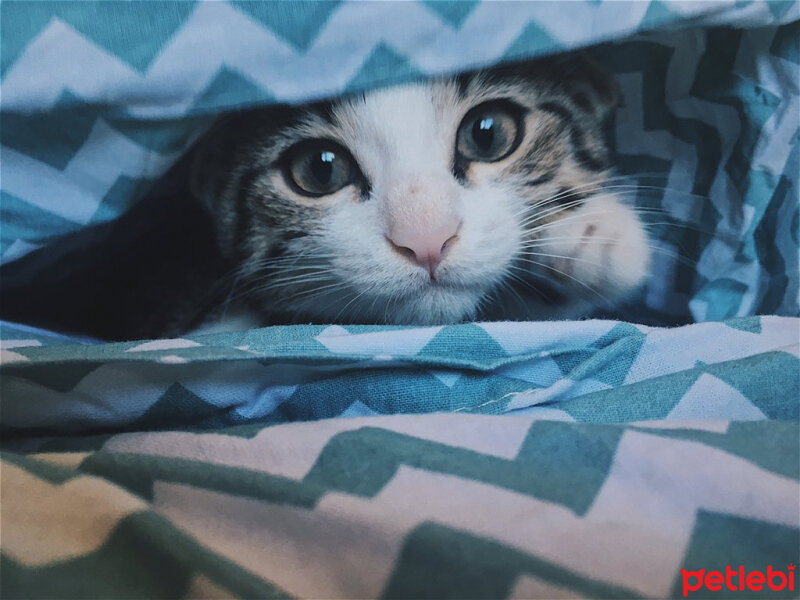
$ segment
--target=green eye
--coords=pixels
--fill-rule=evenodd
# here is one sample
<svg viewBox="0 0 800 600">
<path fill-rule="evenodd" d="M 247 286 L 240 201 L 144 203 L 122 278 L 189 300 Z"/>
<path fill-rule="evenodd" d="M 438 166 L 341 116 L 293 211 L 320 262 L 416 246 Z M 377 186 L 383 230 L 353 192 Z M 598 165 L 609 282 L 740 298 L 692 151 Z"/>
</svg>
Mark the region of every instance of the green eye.
<svg viewBox="0 0 800 600">
<path fill-rule="evenodd" d="M 479 106 L 471 110 L 464 119 L 459 127 L 456 148 L 459 155 L 466 160 L 481 162 L 494 162 L 506 157 L 518 147 L 522 137 L 522 124 L 521 115 L 522 109 L 513 103 L 505 101 L 493 101 Z"/>
<path fill-rule="evenodd" d="M 310 140 L 299 144 L 290 149 L 287 155 L 286 174 L 289 179 L 301 194 L 317 197 L 331 194 L 352 183 L 355 171 L 355 163 L 347 150 L 334 142 L 327 140 Z"/>
</svg>

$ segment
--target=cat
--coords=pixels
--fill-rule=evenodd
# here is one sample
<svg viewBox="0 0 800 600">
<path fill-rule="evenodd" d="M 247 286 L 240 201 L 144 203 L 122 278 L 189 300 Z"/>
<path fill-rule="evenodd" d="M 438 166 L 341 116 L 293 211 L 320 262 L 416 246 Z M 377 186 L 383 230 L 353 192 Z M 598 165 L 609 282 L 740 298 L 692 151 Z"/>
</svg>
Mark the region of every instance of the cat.
<svg viewBox="0 0 800 600">
<path fill-rule="evenodd" d="M 304 106 L 283 106 L 239 112 L 220 119 L 199 142 L 190 159 L 189 187 L 198 204 L 181 214 L 184 224 L 179 240 L 168 252 L 146 248 L 125 257 L 138 268 L 117 267 L 86 277 L 121 296 L 86 317 L 82 331 L 113 338 L 156 337 L 230 327 L 233 314 L 247 317 L 239 327 L 280 323 L 375 323 L 429 325 L 477 320 L 578 318 L 618 302 L 639 286 L 648 274 L 649 248 L 645 230 L 634 211 L 607 187 L 612 162 L 602 126 L 620 99 L 614 79 L 586 55 L 578 53 L 380 89 Z M 197 228 L 184 225 L 191 210 L 205 211 Z"/>
</svg>

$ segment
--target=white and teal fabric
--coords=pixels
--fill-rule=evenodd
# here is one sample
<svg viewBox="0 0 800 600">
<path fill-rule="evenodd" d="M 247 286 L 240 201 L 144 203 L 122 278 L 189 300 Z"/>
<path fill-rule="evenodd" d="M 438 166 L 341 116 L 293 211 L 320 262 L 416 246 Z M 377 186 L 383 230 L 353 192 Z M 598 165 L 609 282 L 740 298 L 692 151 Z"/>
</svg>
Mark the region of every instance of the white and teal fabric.
<svg viewBox="0 0 800 600">
<path fill-rule="evenodd" d="M 2 170 L 0 180 L 0 260 L 6 263 L 92 224 L 114 219 L 142 197 L 221 111 L 277 102 L 294 102 L 600 43 L 594 51 L 621 79 L 625 99 L 613 126 L 620 174 L 633 176 L 644 189 L 624 193 L 648 211 L 657 251 L 654 280 L 637 304 L 648 310 L 640 316 L 663 324 L 761 314 L 798 314 L 797 270 L 797 210 L 799 78 L 798 23 L 800 7 L 796 2 L 721 0 L 702 2 L 463 2 L 35 2 L 4 0 L 2 7 Z"/>
<path fill-rule="evenodd" d="M 743 420 L 800 419 L 798 344 L 800 319 L 784 317 L 751 317 L 670 328 L 654 328 L 614 321 L 536 322 L 522 323 L 496 322 L 420 328 L 356 326 L 288 326 L 174 339 L 108 344 L 67 344 L 32 335 L 30 329 L 3 328 L 2 371 L 3 408 L 0 423 L 7 441 L 78 434 L 93 430 L 110 431 L 172 427 L 202 429 L 251 423 L 270 424 L 326 418 L 437 412 L 499 414 L 523 412 L 559 420 L 602 423 L 706 417 Z"/>
<path fill-rule="evenodd" d="M 3 352 L 2 575 L 4 597 L 153 597 L 536 598 L 682 596 L 681 570 L 784 567 L 800 560 L 800 366 L 799 319 L 782 317 L 751 317 L 665 329 L 607 321 L 560 323 L 490 323 L 428 328 L 290 327 L 181 339 L 97 345 L 72 345 L 25 330 L 6 329 Z M 796 598 L 795 591 L 769 592 L 769 597 Z"/>
<path fill-rule="evenodd" d="M 222 110 L 304 100 L 585 46 L 616 73 L 626 98 L 610 126 L 621 174 L 640 187 L 620 188 L 646 215 L 658 252 L 649 286 L 620 314 L 573 322 L 463 324 L 443 327 L 292 326 L 174 339 L 103 344 L 4 322 L 0 330 L 1 523 L 0 594 L 3 598 L 452 597 L 682 597 L 681 570 L 781 569 L 800 562 L 800 323 L 798 259 L 800 244 L 800 6 L 794 2 L 205 2 L 6 2 L 0 3 L 2 110 L 0 181 L 0 252 L 6 266 L 25 256 L 49 257 L 53 242 L 117 217 L 138 201 Z M 762 591 L 763 598 L 797 597 L 796 590 Z"/>
</svg>

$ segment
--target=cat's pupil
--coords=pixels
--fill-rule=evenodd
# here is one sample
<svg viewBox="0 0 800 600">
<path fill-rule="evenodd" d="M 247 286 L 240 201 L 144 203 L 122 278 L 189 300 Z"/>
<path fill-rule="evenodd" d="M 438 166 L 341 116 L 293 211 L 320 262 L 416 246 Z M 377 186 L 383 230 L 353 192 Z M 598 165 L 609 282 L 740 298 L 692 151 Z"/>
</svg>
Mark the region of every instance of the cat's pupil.
<svg viewBox="0 0 800 600">
<path fill-rule="evenodd" d="M 476 120 L 473 126 L 473 138 L 476 144 L 481 150 L 486 151 L 491 149 L 494 139 L 494 119 L 490 117 L 484 117 Z"/>
<path fill-rule="evenodd" d="M 318 182 L 324 184 L 330 182 L 333 171 L 333 165 L 335 158 L 335 153 L 328 151 L 323 151 L 318 154 L 312 159 L 311 166 L 311 171 Z"/>
</svg>

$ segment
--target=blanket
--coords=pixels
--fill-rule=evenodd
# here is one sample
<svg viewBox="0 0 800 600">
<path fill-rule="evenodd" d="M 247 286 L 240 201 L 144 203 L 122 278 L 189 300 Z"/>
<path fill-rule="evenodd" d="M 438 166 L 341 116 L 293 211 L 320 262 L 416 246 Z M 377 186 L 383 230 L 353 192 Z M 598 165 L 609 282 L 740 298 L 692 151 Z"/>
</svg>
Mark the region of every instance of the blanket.
<svg viewBox="0 0 800 600">
<path fill-rule="evenodd" d="M 391 597 L 518 598 L 680 596 L 698 583 L 685 572 L 786 568 L 800 559 L 800 319 L 781 317 L 751 317 L 675 328 L 653 328 L 612 321 L 561 323 L 486 323 L 427 328 L 291 327 L 122 344 L 72 345 L 25 330 L 6 329 L 3 354 L 2 468 L 3 592 L 7 598 L 35 593 L 68 597 Z M 797 597 L 788 587 L 773 597 Z"/>
<path fill-rule="evenodd" d="M 649 224 L 656 276 L 622 313 L 626 320 L 670 324 L 762 314 L 799 315 L 797 178 L 800 167 L 797 115 L 800 110 L 797 44 L 800 6 L 794 2 L 724 0 L 711 2 L 570 2 L 568 12 L 557 2 L 163 2 L 35 2 L 7 0 L 2 5 L 2 139 L 0 169 L 0 273 L 9 284 L 22 285 L 51 254 L 46 251 L 54 242 L 120 216 L 142 198 L 221 112 L 277 102 L 297 102 L 473 68 L 593 45 L 589 50 L 618 77 L 625 98 L 608 131 L 617 153 L 617 191 L 634 205 Z M 35 258 L 15 268 L 14 262 L 33 253 Z"/>
<path fill-rule="evenodd" d="M 32 279 L 65 238 L 79 244 L 88 226 L 116 219 L 141 200 L 221 112 L 282 102 L 297 102 L 584 47 L 616 74 L 625 96 L 608 129 L 618 160 L 616 186 L 645 218 L 654 249 L 654 273 L 641 293 L 616 312 L 570 322 L 472 323 L 434 327 L 305 325 L 109 344 L 13 323 L 0 323 L 0 596 L 7 598 L 451 597 L 456 598 L 798 597 L 800 552 L 800 201 L 800 4 L 767 1 L 669 2 L 533 2 L 7 2 L 0 4 L 2 102 L 0 140 L 0 277 L 19 286 Z"/>
<path fill-rule="evenodd" d="M 566 422 L 529 416 L 452 415 L 370 417 L 267 426 L 233 426 L 206 432 L 147 432 L 114 435 L 95 450 L 3 455 L 3 596 L 10 598 L 28 597 L 349 598 L 575 598 L 710 597 L 709 590 L 681 573 L 737 572 L 727 597 L 759 597 L 750 587 L 738 592 L 740 564 L 748 572 L 780 571 L 784 584 L 776 590 L 763 586 L 763 598 L 797 598 L 785 580 L 798 560 L 798 421 L 728 421 L 694 410 L 695 420 L 665 420 L 612 424 Z"/>
</svg>

